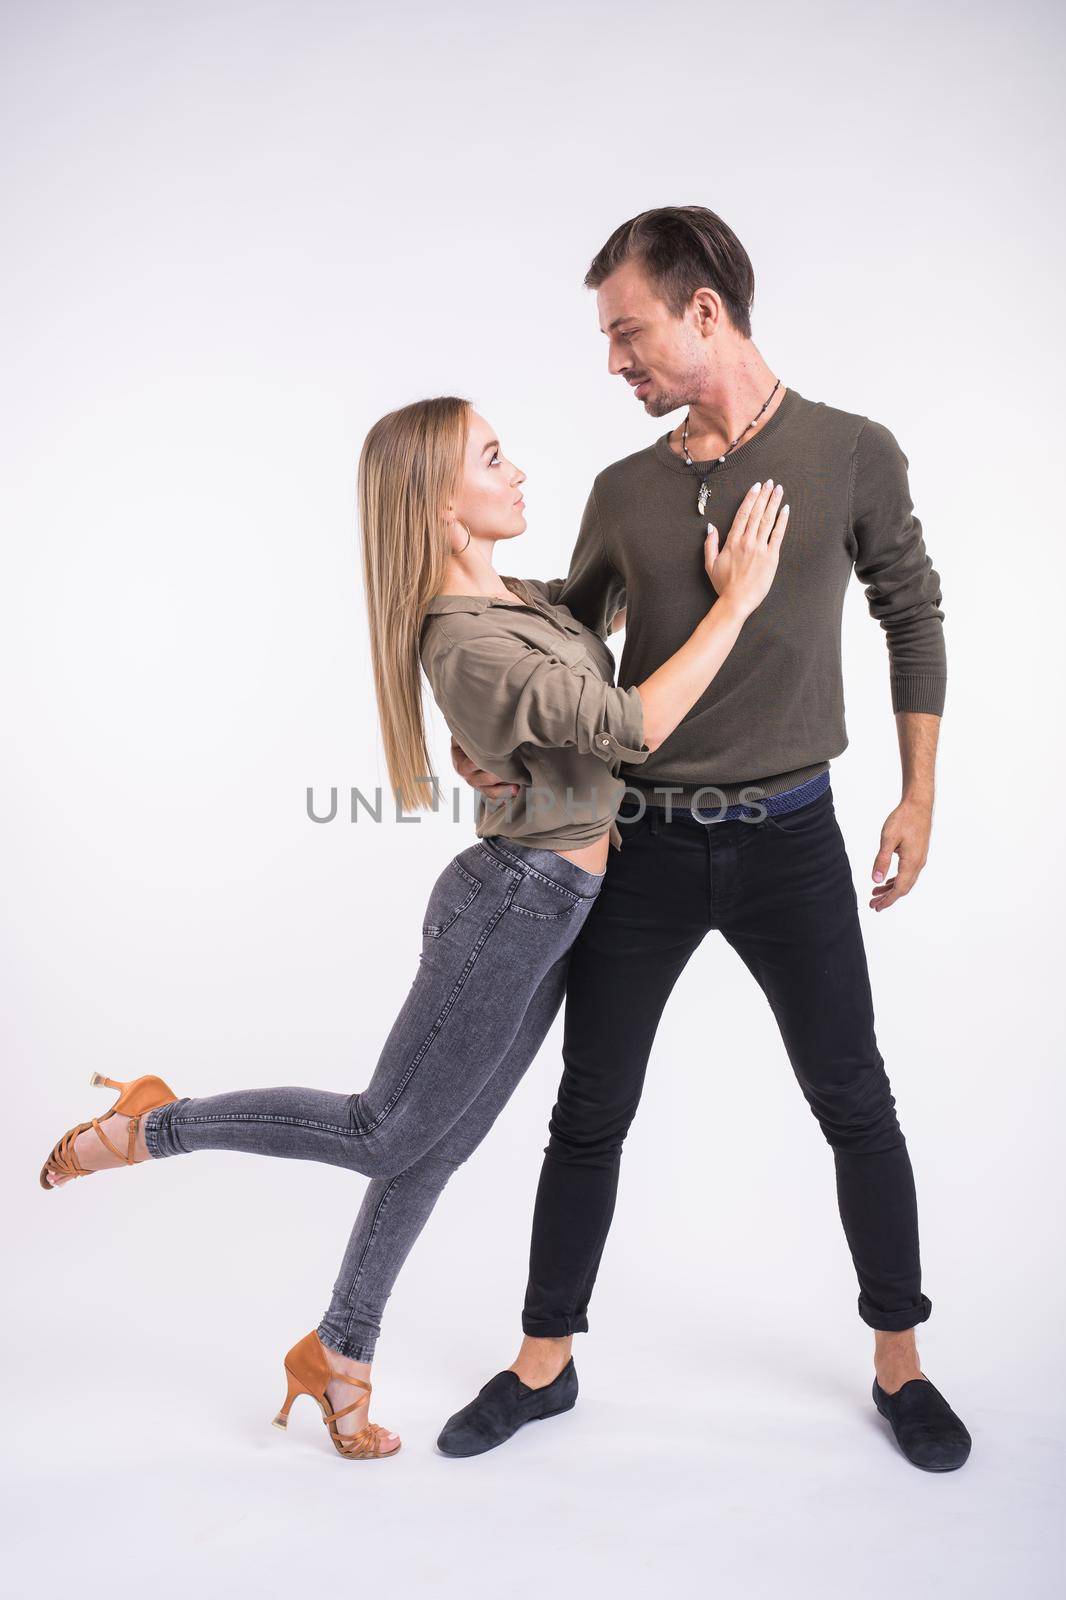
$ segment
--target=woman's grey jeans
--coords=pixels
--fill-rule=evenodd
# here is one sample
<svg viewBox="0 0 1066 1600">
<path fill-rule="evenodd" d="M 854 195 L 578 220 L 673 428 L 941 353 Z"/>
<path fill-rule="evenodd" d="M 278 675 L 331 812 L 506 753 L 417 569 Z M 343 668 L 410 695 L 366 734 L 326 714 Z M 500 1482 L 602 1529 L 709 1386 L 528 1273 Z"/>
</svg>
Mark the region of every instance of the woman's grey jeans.
<svg viewBox="0 0 1066 1600">
<path fill-rule="evenodd" d="M 346 1095 L 297 1086 L 242 1090 L 201 1098 L 183 1098 L 150 1112 L 144 1123 L 146 1144 L 152 1158 L 215 1148 L 322 1162 L 352 1169 L 371 1178 L 347 1247 L 330 1305 L 317 1330 L 321 1341 L 354 1360 L 372 1361 L 383 1310 L 397 1275 L 449 1178 L 482 1141 L 534 1058 L 562 1003 L 571 947 L 604 881 L 553 851 L 495 838 L 481 841 L 457 854 L 436 879 L 426 906 L 418 971 L 365 1091 Z"/>
</svg>

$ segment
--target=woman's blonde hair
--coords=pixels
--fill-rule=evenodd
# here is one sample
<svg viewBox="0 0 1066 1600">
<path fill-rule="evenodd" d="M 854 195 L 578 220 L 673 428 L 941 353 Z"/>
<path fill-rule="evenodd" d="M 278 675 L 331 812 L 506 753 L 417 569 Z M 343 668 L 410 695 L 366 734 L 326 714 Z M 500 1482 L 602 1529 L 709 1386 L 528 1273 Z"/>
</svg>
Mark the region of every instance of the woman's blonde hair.
<svg viewBox="0 0 1066 1600">
<path fill-rule="evenodd" d="M 399 805 L 408 812 L 431 805 L 436 785 L 415 780 L 433 778 L 425 739 L 419 637 L 426 606 L 444 582 L 451 550 L 445 509 L 461 485 L 470 414 L 470 401 L 450 396 L 421 400 L 385 415 L 369 430 L 360 453 L 358 477 L 359 516 L 375 690 L 389 779 Z"/>
</svg>

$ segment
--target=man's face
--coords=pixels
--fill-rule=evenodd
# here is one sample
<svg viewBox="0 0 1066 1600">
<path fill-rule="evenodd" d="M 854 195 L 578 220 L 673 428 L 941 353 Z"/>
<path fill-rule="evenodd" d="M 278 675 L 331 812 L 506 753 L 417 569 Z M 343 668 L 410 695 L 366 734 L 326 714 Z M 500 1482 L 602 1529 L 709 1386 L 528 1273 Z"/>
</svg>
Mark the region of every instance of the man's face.
<svg viewBox="0 0 1066 1600">
<path fill-rule="evenodd" d="M 625 378 L 650 416 L 661 417 L 683 406 L 697 404 L 708 372 L 708 341 L 700 337 L 695 311 L 690 309 L 676 319 L 650 283 L 639 260 L 629 260 L 611 274 L 596 291 L 600 330 L 609 338 L 609 371 Z"/>
</svg>

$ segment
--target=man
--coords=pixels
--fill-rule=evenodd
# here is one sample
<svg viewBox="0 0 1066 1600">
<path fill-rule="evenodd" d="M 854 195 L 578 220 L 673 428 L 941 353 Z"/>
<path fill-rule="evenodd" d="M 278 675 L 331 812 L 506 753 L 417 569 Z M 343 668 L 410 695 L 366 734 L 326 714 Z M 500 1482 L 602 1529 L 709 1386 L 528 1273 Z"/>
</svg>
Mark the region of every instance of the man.
<svg viewBox="0 0 1066 1600">
<path fill-rule="evenodd" d="M 571 953 L 564 1030 L 564 1069 L 537 1195 L 520 1354 L 445 1426 L 438 1444 L 446 1454 L 471 1455 L 501 1443 L 526 1422 L 571 1408 L 578 1392 L 571 1336 L 588 1328 L 587 1309 L 614 1207 L 622 1143 L 637 1107 L 657 1023 L 675 982 L 708 930 L 717 929 L 737 952 L 767 995 L 800 1086 L 834 1154 L 839 1210 L 859 1282 L 858 1314 L 874 1331 L 874 1400 L 911 1463 L 933 1471 L 961 1467 L 971 1447 L 965 1426 L 920 1369 L 914 1330 L 932 1311 L 921 1285 L 916 1197 L 909 1156 L 875 1034 L 871 994 L 852 875 L 833 807 L 827 766 L 847 745 L 839 653 L 842 604 L 853 569 L 864 583 L 869 609 L 886 633 L 903 794 L 882 828 L 870 905 L 880 914 L 911 892 L 927 859 L 933 809 L 935 752 L 947 681 L 940 585 L 911 506 L 905 458 L 891 433 L 876 422 L 805 399 L 776 378 L 751 339 L 752 266 L 734 232 L 704 207 L 668 207 L 646 212 L 619 227 L 594 259 L 584 281 L 595 292 L 610 364 L 653 418 L 686 408 L 681 422 L 651 445 L 603 470 L 593 484 L 567 578 L 540 587 L 605 639 L 625 609 L 626 635 L 618 682 L 638 683 L 682 644 L 707 604 L 702 552 L 708 521 L 727 529 L 748 487 L 768 479 L 784 484 L 792 515 L 774 585 L 710 687 L 674 734 L 642 765 L 622 770 L 633 796 L 618 816 L 623 846 L 612 852 L 603 889 Z M 516 792 L 454 748 L 456 769 L 492 801 Z"/>
</svg>

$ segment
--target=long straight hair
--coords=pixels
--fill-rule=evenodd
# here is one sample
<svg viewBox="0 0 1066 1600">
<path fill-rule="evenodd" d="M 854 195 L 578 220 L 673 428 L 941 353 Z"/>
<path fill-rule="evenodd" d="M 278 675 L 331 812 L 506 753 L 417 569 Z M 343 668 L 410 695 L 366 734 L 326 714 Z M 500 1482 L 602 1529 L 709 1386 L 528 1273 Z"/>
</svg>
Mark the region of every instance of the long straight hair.
<svg viewBox="0 0 1066 1600">
<path fill-rule="evenodd" d="M 443 585 L 451 552 L 445 510 L 460 488 L 469 427 L 470 401 L 450 396 L 421 400 L 385 415 L 369 430 L 361 451 L 358 474 L 358 503 L 374 682 L 388 775 L 399 806 L 408 812 L 432 805 L 435 784 L 415 780 L 434 779 L 426 746 L 419 639 L 426 606 Z"/>
</svg>

